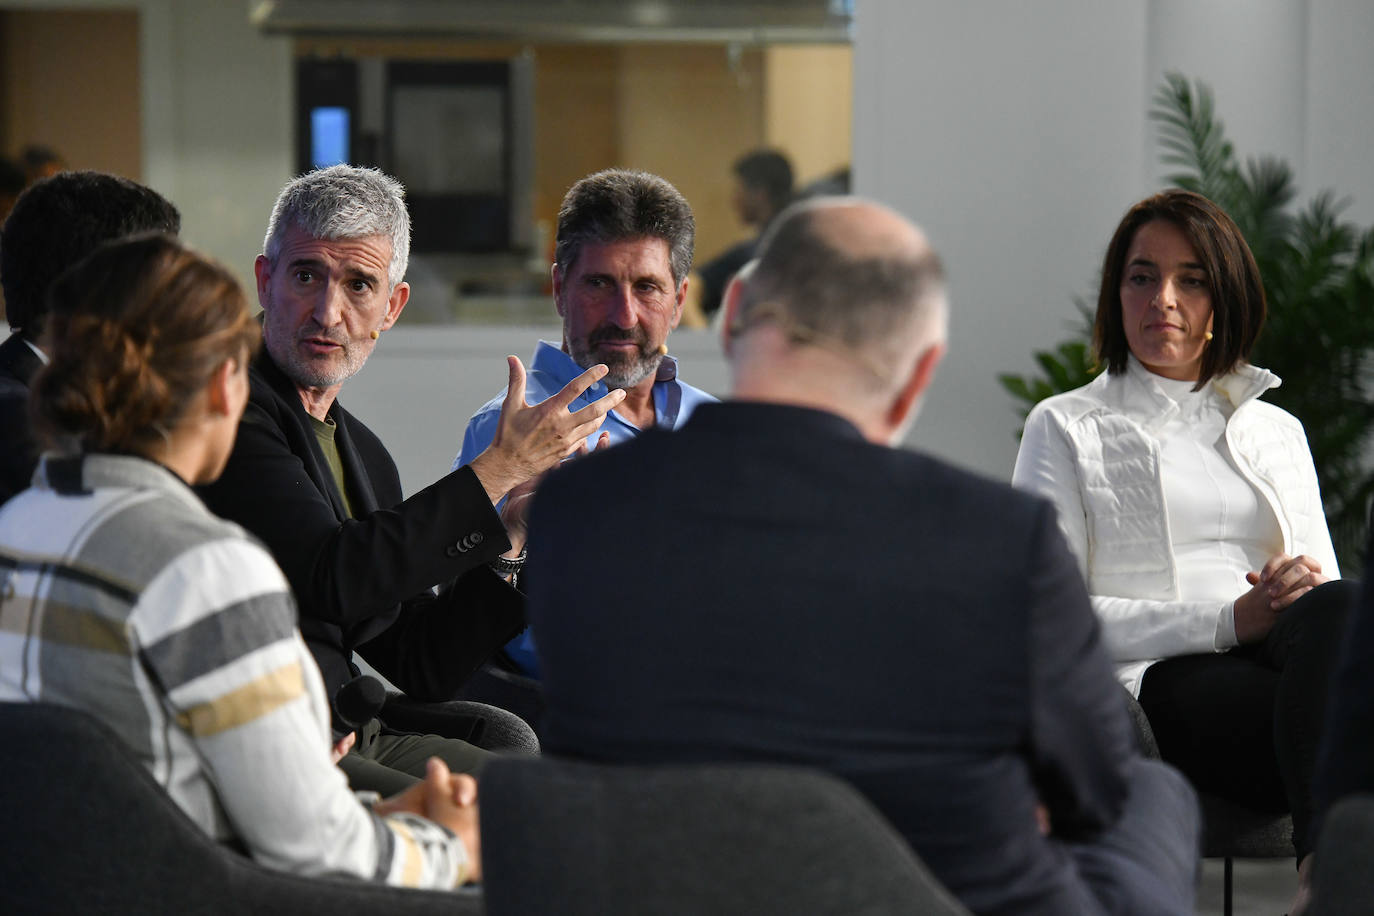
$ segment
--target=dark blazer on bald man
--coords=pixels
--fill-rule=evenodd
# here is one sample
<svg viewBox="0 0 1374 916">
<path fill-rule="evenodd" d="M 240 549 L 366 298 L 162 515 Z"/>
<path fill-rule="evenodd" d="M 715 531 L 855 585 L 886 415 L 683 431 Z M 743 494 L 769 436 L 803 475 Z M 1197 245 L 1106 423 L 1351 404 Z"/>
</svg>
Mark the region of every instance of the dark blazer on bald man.
<svg viewBox="0 0 1374 916">
<path fill-rule="evenodd" d="M 978 912 L 1062 913 L 1070 859 L 1038 831 L 1035 804 L 1044 801 L 1059 837 L 1091 837 L 1122 812 L 1134 753 L 1128 718 L 1077 566 L 1057 529 L 1053 505 L 916 452 L 875 446 L 839 415 L 793 406 L 729 402 L 703 405 L 678 432 L 646 431 L 634 441 L 570 463 L 550 475 L 534 497 L 530 529 L 528 613 L 545 678 L 546 716 L 540 736 L 546 751 L 615 762 L 767 761 L 814 766 L 840 775 L 870 797 L 947 885 Z M 615 573 L 586 579 L 610 559 Z"/>
</svg>

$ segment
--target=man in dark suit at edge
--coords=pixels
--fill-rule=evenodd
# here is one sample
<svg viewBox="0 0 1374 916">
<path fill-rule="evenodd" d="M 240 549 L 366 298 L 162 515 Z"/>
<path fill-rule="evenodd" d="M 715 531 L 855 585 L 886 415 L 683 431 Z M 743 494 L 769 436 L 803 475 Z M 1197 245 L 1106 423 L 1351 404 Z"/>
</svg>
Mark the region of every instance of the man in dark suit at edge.
<svg viewBox="0 0 1374 916">
<path fill-rule="evenodd" d="M 178 234 L 181 215 L 175 206 L 153 190 L 124 178 L 95 171 L 64 172 L 38 181 L 21 194 L 9 216 L 0 221 L 0 283 L 4 291 L 7 319 L 13 333 L 0 344 L 0 503 L 29 486 L 38 458 L 38 446 L 29 420 L 28 395 L 31 381 L 46 360 L 42 338 L 48 310 L 47 291 L 57 277 L 105 242 L 147 230 Z"/>
<path fill-rule="evenodd" d="M 546 750 L 618 763 L 765 761 L 817 766 L 847 779 L 870 798 L 957 896 L 980 914 L 1191 913 L 1198 858 L 1197 800 L 1177 772 L 1135 754 L 1130 724 L 1077 568 L 1058 532 L 1052 506 L 919 453 L 897 449 L 945 350 L 946 307 L 940 263 L 919 230 L 891 210 L 849 197 L 794 204 L 765 235 L 754 270 L 726 293 L 726 350 L 733 377 L 733 400 L 703 406 L 676 432 L 647 431 L 637 440 L 553 472 L 533 499 L 528 558 L 537 569 L 527 608 L 547 682 Z M 610 550 L 618 563 L 614 589 L 568 588 Z M 605 536 L 575 536 L 592 517 Z"/>
</svg>

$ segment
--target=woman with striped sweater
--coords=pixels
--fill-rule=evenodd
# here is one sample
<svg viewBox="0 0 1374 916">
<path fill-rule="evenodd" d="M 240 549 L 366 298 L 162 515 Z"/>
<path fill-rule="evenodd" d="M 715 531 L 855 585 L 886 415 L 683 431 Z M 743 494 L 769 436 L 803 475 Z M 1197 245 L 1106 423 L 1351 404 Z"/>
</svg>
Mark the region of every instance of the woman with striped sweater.
<svg viewBox="0 0 1374 916">
<path fill-rule="evenodd" d="M 401 795 L 365 808 L 331 760 L 329 713 L 319 673 L 300 636 L 289 588 L 269 554 L 238 527 L 209 513 L 190 487 L 217 478 L 227 459 L 248 394 L 247 364 L 261 337 L 239 285 L 226 270 L 166 236 L 137 236 L 100 249 L 54 284 L 49 329 L 51 361 L 35 380 L 31 407 L 54 449 L 45 454 L 31 487 L 0 508 L 0 700 L 55 702 L 85 709 L 114 727 L 186 813 L 216 839 L 242 843 L 256 860 L 302 874 L 349 873 L 365 880 L 426 887 L 453 887 L 478 874 L 476 784 L 432 761 L 428 779 Z"/>
</svg>

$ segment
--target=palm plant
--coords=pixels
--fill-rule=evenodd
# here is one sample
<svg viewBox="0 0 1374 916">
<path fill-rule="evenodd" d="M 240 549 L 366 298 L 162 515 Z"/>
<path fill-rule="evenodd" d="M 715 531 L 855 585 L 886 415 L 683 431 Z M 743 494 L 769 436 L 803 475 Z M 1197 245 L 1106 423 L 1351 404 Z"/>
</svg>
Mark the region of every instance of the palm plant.
<svg viewBox="0 0 1374 916">
<path fill-rule="evenodd" d="M 1163 164 L 1180 170 L 1167 176 L 1169 183 L 1204 194 L 1228 212 L 1242 230 L 1256 258 L 1266 290 L 1269 310 L 1266 325 L 1251 360 L 1277 373 L 1284 383 L 1264 397 L 1299 417 L 1305 427 L 1321 486 L 1329 525 L 1342 566 L 1355 569 L 1366 541 L 1369 501 L 1374 492 L 1374 473 L 1368 453 L 1374 409 L 1369 390 L 1374 346 L 1374 228 L 1363 230 L 1339 218 L 1346 204 L 1327 191 L 1316 195 L 1301 211 L 1288 209 L 1296 195 L 1291 168 L 1275 157 L 1252 158 L 1241 164 L 1215 113 L 1210 88 L 1169 73 L 1155 97 L 1150 117 L 1158 124 Z M 1045 378 L 1000 375 L 1001 384 L 1023 404 L 1023 413 L 1044 397 L 1085 384 L 1096 371 L 1090 355 L 1091 326 L 1074 339 L 1036 356 Z"/>
</svg>

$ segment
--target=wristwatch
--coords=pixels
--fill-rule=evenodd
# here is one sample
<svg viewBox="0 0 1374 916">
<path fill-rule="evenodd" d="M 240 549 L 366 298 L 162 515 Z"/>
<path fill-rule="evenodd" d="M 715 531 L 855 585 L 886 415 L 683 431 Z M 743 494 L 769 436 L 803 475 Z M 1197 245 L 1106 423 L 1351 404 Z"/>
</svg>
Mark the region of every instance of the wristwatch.
<svg viewBox="0 0 1374 916">
<path fill-rule="evenodd" d="M 513 558 L 498 556 L 490 562 L 491 568 L 500 575 L 507 576 L 517 573 L 524 567 L 527 557 L 527 550 L 523 545 L 519 555 Z"/>
</svg>

